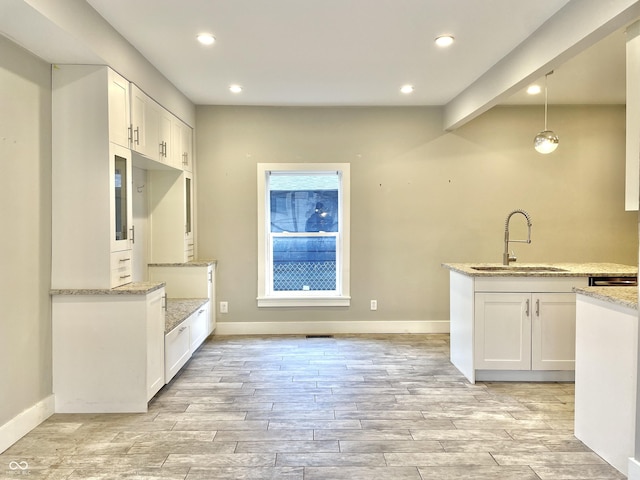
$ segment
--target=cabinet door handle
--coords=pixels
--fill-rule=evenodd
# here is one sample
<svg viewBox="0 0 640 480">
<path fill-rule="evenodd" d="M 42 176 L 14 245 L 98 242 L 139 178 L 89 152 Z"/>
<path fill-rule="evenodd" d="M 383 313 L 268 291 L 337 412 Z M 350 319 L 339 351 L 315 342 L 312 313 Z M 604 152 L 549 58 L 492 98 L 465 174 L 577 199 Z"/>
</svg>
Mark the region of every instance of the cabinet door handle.
<svg viewBox="0 0 640 480">
<path fill-rule="evenodd" d="M 123 258 L 119 260 L 120 263 L 127 262 L 125 261 L 129 261 L 132 259 L 130 258 Z"/>
<path fill-rule="evenodd" d="M 130 227 L 131 237 L 131 242 L 134 243 L 135 243 L 135 227 L 133 224 L 131 228 Z"/>
<path fill-rule="evenodd" d="M 132 136 L 133 127 L 131 123 L 130 126 L 127 128 L 128 132 L 128 142 L 131 143 L 133 142 L 133 134 Z"/>
<path fill-rule="evenodd" d="M 163 302 L 162 307 L 166 312 L 167 308 L 167 294 L 165 293 L 162 297 Z"/>
<path fill-rule="evenodd" d="M 129 278 L 132 276 L 130 275 L 122 275 L 118 278 L 123 279 Z"/>
<path fill-rule="evenodd" d="M 540 315 L 540 299 L 536 299 L 536 316 L 539 317 Z"/>
<path fill-rule="evenodd" d="M 134 139 L 134 143 L 137 145 L 139 145 L 139 127 L 136 127 L 134 131 L 135 134 Z"/>
<path fill-rule="evenodd" d="M 188 327 L 184 326 L 180 328 L 178 332 L 178 333 L 182 333 L 183 331 L 187 329 L 187 328 Z"/>
<path fill-rule="evenodd" d="M 530 301 L 528 298 L 526 301 L 526 307 L 525 312 L 526 316 L 529 316 Z"/>
</svg>

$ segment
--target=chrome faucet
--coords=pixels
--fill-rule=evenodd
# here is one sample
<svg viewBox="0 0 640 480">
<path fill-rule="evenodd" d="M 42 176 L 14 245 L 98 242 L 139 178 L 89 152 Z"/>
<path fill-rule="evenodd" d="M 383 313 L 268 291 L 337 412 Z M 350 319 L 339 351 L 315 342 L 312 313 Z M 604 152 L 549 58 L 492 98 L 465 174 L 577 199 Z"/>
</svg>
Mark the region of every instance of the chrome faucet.
<svg viewBox="0 0 640 480">
<path fill-rule="evenodd" d="M 508 266 L 510 262 L 514 262 L 518 259 L 513 254 L 509 255 L 509 243 L 512 242 L 527 243 L 531 243 L 531 230 L 532 224 L 530 215 L 525 211 L 520 209 L 516 209 L 509 213 L 506 219 L 505 224 L 504 248 L 503 259 L 503 264 Z M 528 238 L 525 240 L 509 240 L 509 223 L 512 216 L 517 213 L 521 213 L 527 220 L 528 234 Z"/>
</svg>

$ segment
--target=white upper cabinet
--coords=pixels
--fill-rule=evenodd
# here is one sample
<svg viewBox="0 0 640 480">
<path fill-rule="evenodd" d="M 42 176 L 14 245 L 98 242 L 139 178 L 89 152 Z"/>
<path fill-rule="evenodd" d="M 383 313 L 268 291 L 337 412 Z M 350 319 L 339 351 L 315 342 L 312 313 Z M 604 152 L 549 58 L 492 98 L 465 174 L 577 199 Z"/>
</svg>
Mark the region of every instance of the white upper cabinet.
<svg viewBox="0 0 640 480">
<path fill-rule="evenodd" d="M 107 71 L 108 80 L 109 128 L 109 140 L 114 143 L 124 147 L 129 148 L 130 107 L 129 90 L 129 82 L 109 68 Z"/>
<path fill-rule="evenodd" d="M 635 211 L 639 210 L 640 192 L 640 111 L 638 107 L 640 100 L 640 22 L 636 22 L 627 29 L 626 58 L 626 165 L 625 211 Z"/>
<path fill-rule="evenodd" d="M 158 134 L 160 157 L 160 161 L 169 165 L 171 159 L 173 144 L 172 146 L 171 132 L 173 117 L 171 113 L 161 107 L 159 108 L 159 125 Z"/>
<path fill-rule="evenodd" d="M 147 157 L 157 161 L 162 161 L 159 136 L 160 122 L 160 112 L 161 108 L 158 104 L 135 85 L 131 83 L 131 149 Z"/>
<path fill-rule="evenodd" d="M 172 128 L 172 144 L 173 148 L 172 155 L 172 165 L 183 170 L 191 172 L 193 171 L 193 148 L 192 144 L 193 140 L 193 133 L 191 128 L 186 124 L 176 117 L 174 117 Z"/>
</svg>

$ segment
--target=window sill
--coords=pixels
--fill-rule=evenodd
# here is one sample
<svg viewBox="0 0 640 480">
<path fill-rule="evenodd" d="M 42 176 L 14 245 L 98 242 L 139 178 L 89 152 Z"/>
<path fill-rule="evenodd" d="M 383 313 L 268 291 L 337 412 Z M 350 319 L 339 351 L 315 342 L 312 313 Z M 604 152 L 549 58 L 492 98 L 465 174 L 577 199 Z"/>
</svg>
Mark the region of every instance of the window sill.
<svg viewBox="0 0 640 480">
<path fill-rule="evenodd" d="M 262 297 L 257 298 L 257 306 L 260 307 L 341 307 L 350 306 L 350 297 L 341 296 L 343 297 L 322 297 L 290 298 Z"/>
</svg>

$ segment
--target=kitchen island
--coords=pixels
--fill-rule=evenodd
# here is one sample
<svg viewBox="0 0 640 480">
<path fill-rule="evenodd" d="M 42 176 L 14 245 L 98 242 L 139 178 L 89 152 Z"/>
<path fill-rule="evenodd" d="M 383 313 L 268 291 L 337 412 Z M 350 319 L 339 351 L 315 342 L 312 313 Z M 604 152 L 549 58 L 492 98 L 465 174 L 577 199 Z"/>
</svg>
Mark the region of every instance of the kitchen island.
<svg viewBox="0 0 640 480">
<path fill-rule="evenodd" d="M 576 304 L 574 288 L 588 287 L 590 277 L 636 277 L 638 266 L 603 263 L 514 264 L 510 266 L 487 263 L 447 263 L 442 266 L 450 270 L 450 361 L 473 383 L 477 380 L 500 381 L 573 381 L 575 365 L 575 314 Z"/>
<path fill-rule="evenodd" d="M 575 436 L 605 460 L 627 476 L 629 458 L 634 455 L 637 384 L 638 352 L 638 287 L 588 287 L 576 289 L 576 350 L 575 385 Z"/>
</svg>

